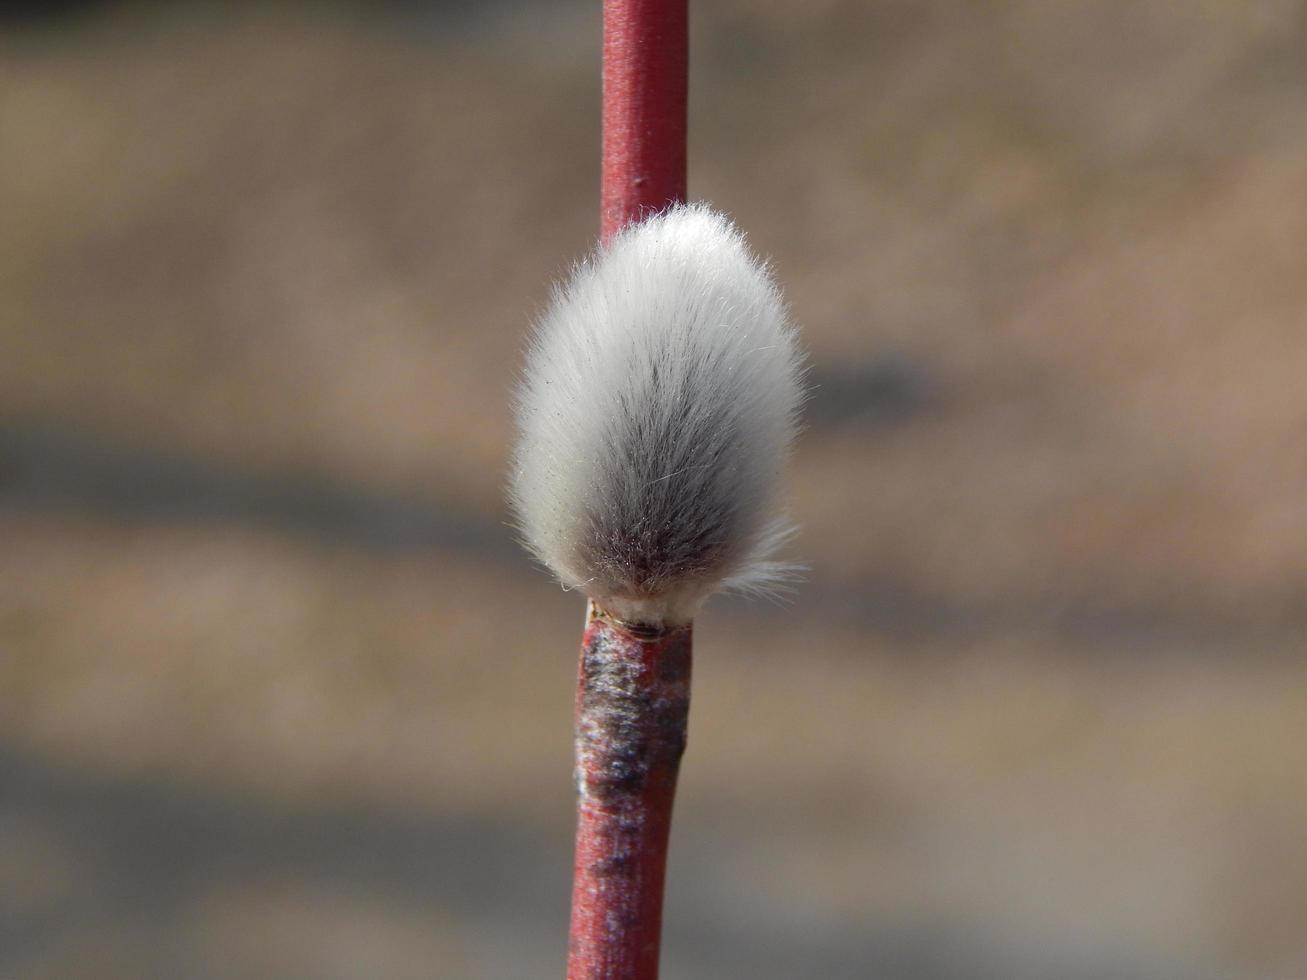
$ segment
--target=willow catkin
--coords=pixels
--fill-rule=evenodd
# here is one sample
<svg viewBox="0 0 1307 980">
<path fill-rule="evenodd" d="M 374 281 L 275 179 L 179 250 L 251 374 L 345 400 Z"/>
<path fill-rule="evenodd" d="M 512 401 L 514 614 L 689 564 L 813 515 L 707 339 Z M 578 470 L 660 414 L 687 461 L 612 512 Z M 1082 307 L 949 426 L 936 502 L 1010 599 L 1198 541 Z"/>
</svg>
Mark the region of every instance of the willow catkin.
<svg viewBox="0 0 1307 980">
<path fill-rule="evenodd" d="M 765 591 L 784 581 L 794 567 L 774 560 L 774 552 L 791 532 L 780 502 L 780 475 L 795 433 L 802 392 L 802 359 L 780 290 L 729 219 L 701 204 L 677 206 L 621 231 L 574 269 L 536 325 L 517 399 L 518 438 L 509 495 L 527 546 L 569 588 L 577 588 L 624 621 L 657 625 L 687 622 L 707 596 L 723 587 Z"/>
</svg>

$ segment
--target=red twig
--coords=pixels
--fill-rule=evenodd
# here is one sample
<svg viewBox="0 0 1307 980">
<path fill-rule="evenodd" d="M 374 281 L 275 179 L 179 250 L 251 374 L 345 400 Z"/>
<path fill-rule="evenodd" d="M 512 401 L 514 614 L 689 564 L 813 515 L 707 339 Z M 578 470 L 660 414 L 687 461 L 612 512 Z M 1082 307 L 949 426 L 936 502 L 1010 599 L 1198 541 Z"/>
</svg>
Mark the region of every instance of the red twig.
<svg viewBox="0 0 1307 980">
<path fill-rule="evenodd" d="M 685 744 L 691 660 L 691 627 L 646 636 L 615 622 L 591 605 L 582 646 L 576 705 L 576 764 L 578 813 L 567 980 L 657 980 L 668 834 L 679 763 Z M 688 0 L 604 0 L 601 234 L 605 240 L 626 224 L 685 199 L 688 44 Z"/>
<path fill-rule="evenodd" d="M 591 608 L 582 646 L 576 705 L 576 738 L 578 817 L 567 980 L 656 980 L 658 968 L 663 890 L 668 836 L 679 762 L 685 745 L 691 665 L 691 627 L 685 626 L 653 636 L 642 636 Z"/>
<path fill-rule="evenodd" d="M 686 117 L 688 74 L 688 0 L 604 0 L 601 233 L 604 240 L 631 221 L 686 198 Z"/>
</svg>

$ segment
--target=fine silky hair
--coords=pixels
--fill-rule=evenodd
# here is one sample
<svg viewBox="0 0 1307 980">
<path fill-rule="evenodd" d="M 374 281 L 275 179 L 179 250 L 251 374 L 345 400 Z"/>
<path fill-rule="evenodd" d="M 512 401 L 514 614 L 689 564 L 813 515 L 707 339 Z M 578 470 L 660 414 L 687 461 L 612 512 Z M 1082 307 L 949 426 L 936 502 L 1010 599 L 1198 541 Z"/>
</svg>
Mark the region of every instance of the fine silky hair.
<svg viewBox="0 0 1307 980">
<path fill-rule="evenodd" d="M 769 592 L 786 580 L 795 568 L 772 558 L 792 530 L 780 506 L 780 475 L 795 435 L 802 392 L 802 359 L 780 290 L 729 218 L 702 204 L 678 205 L 622 230 L 574 268 L 568 280 L 555 288 L 548 308 L 536 323 L 517 397 L 518 439 L 508 493 L 527 547 L 569 588 L 579 588 L 607 612 L 630 623 L 663 627 L 688 622 L 704 599 L 720 587 Z"/>
</svg>

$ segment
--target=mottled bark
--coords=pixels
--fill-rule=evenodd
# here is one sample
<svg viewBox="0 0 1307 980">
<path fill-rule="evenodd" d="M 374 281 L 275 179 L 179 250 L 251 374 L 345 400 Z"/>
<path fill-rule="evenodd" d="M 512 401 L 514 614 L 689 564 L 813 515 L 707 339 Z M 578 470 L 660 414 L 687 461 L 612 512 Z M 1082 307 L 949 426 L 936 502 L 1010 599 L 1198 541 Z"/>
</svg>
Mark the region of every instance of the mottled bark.
<svg viewBox="0 0 1307 980">
<path fill-rule="evenodd" d="M 685 746 L 688 713 L 692 631 L 689 626 L 647 635 L 610 619 L 592 607 L 582 646 L 576 709 L 576 768 L 578 815 L 568 972 L 568 980 L 654 980 L 657 976 L 667 844 L 679 762 Z"/>
</svg>

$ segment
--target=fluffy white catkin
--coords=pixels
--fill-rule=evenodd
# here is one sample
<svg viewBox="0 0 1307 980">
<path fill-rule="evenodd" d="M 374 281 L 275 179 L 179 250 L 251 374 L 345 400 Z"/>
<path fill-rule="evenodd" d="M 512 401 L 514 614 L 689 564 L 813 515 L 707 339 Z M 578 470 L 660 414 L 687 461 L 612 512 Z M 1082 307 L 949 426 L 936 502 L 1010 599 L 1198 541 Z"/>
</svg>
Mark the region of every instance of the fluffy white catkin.
<svg viewBox="0 0 1307 980">
<path fill-rule="evenodd" d="M 606 610 L 627 621 L 661 626 L 688 621 L 706 597 L 723 586 L 765 591 L 784 579 L 791 567 L 770 559 L 791 528 L 780 512 L 779 479 L 795 433 L 802 392 L 802 358 L 779 289 L 728 218 L 701 204 L 678 206 L 624 229 L 573 270 L 535 327 L 517 400 L 519 435 L 510 487 L 510 500 L 529 548 L 568 587 L 581 589 Z"/>
</svg>

